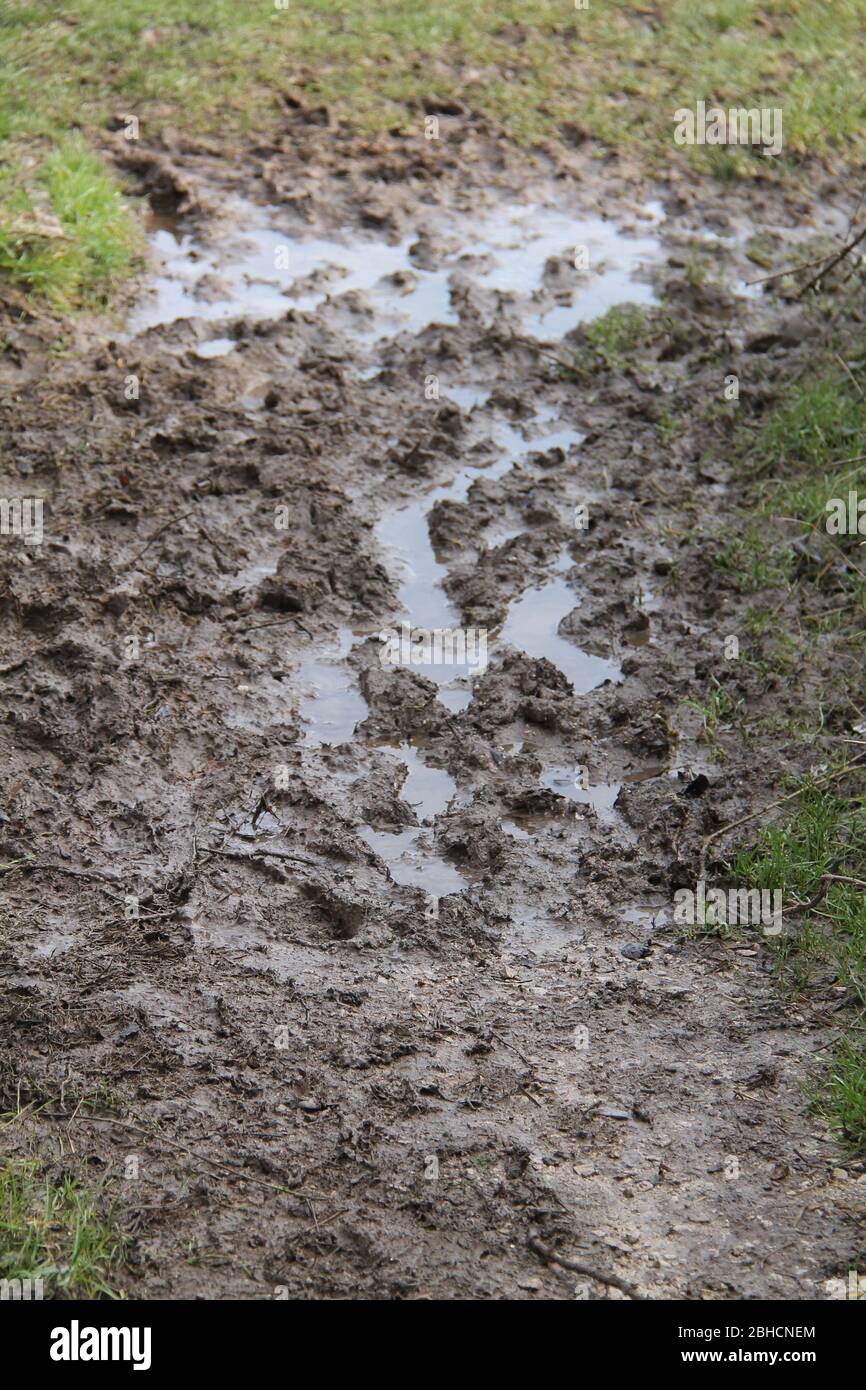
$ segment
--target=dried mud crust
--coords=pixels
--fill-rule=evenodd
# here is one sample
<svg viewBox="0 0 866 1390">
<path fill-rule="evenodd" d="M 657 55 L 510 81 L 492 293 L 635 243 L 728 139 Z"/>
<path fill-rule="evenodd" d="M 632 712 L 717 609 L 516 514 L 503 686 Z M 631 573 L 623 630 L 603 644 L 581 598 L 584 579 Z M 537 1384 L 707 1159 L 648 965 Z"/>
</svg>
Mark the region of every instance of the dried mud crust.
<svg viewBox="0 0 866 1390">
<path fill-rule="evenodd" d="M 35 1142 L 48 1166 L 107 1179 L 132 1242 L 126 1283 L 132 1295 L 156 1297 L 444 1297 L 621 1296 L 607 1275 L 651 1298 L 822 1297 L 822 1281 L 845 1270 L 862 1242 L 851 1184 L 833 1178 L 833 1148 L 805 1111 L 800 1087 L 827 1035 L 826 999 L 783 1005 L 761 940 L 684 939 L 663 922 L 673 887 L 695 882 L 703 837 L 770 800 L 792 758 L 783 738 L 726 736 L 726 763 L 710 763 L 685 700 L 701 695 L 728 632 L 744 632 L 747 601 L 714 570 L 700 535 L 737 514 L 724 463 L 735 414 L 703 415 L 731 371 L 743 381 L 742 411 L 756 413 L 813 331 L 794 310 L 687 284 L 678 257 L 699 191 L 663 189 L 670 220 L 658 282 L 674 309 L 652 311 L 659 335 L 619 372 L 599 371 L 581 386 L 561 378 L 541 349 L 487 312 L 381 346 L 382 376 L 359 379 L 357 343 L 309 313 L 234 326 L 239 350 L 206 364 L 193 355 L 203 328 L 180 322 L 127 341 L 103 328 L 79 330 L 79 357 L 39 358 L 39 325 L 26 325 L 4 364 L 6 486 L 46 495 L 46 541 L 39 550 L 2 544 L 3 799 L 0 835 L 3 893 L 2 1109 L 33 1106 L 7 1143 Z M 586 435 L 579 449 L 532 454 L 494 483 L 480 473 L 466 503 L 440 504 L 429 518 L 451 598 L 467 623 L 491 625 L 566 552 L 576 605 L 562 630 L 587 651 L 618 661 L 623 676 L 581 696 L 549 661 L 501 650 L 461 713 L 444 708 L 423 673 L 381 670 L 373 638 L 349 658 L 370 710 L 365 726 L 341 748 L 306 746 L 299 712 L 300 664 L 344 627 L 372 635 L 398 611 L 396 580 L 373 529 L 385 506 L 449 478 L 478 445 L 485 412 L 423 399 L 424 377 L 435 371 L 494 391 L 493 408 L 517 426 L 543 404 Z M 527 169 L 488 131 L 473 128 L 442 157 L 394 138 L 366 145 L 327 128 L 327 116 L 294 111 L 282 146 L 248 153 L 231 178 L 217 152 L 184 145 L 141 156 L 132 177 L 166 206 L 218 218 L 220 187 L 295 203 L 308 226 L 419 226 L 429 200 L 444 207 L 471 175 L 514 188 L 545 182 L 577 205 L 627 197 L 634 169 Z M 458 796 L 425 833 L 470 882 L 432 915 L 424 892 L 395 884 L 355 827 L 397 830 L 415 818 L 377 741 L 414 738 L 457 782 Z M 764 697 L 744 665 L 728 677 L 746 712 L 787 716 L 809 698 L 805 672 Z M 595 785 L 624 783 L 609 818 L 544 786 L 544 769 L 580 767 Z M 702 188 L 704 221 L 728 218 L 734 198 L 791 222 L 808 211 L 765 189 L 726 197 Z M 836 708 L 829 653 L 810 678 L 824 689 L 827 727 L 847 713 Z M 544 1249 L 594 1265 L 602 1278 L 585 1279 L 544 1260 Z M 479 550 L 484 525 L 505 518 L 516 534 L 494 550 Z M 658 429 L 664 401 L 689 401 L 673 440 Z M 575 533 L 569 518 L 577 502 L 590 502 L 591 529 Z M 258 403 L 243 403 L 251 372 L 267 386 Z M 141 636 L 141 660 L 123 663 L 127 635 Z M 137 402 L 123 396 L 130 373 L 143 383 Z M 123 1180 L 129 1155 L 139 1156 L 139 1180 Z M 277 506 L 288 505 L 288 529 L 274 529 Z"/>
</svg>

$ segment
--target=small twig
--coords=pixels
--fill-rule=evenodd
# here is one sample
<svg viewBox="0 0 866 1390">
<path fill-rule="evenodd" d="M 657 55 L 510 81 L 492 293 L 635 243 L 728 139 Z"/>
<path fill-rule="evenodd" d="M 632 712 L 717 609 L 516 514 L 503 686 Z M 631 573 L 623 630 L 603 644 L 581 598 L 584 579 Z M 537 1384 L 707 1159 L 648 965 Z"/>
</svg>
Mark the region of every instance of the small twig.
<svg viewBox="0 0 866 1390">
<path fill-rule="evenodd" d="M 707 848 L 709 844 L 729 831 L 749 822 L 763 815 L 767 812 L 803 794 L 804 788 L 801 787 L 783 797 L 778 799 L 743 817 L 722 827 L 708 836 L 703 840 L 701 848 L 700 863 L 703 868 Z M 845 767 L 831 774 L 815 780 L 814 785 L 819 785 L 836 780 L 850 772 L 853 768 L 862 766 L 863 758 L 859 756 Z"/>
<path fill-rule="evenodd" d="M 834 355 L 847 374 L 862 400 L 864 394 L 862 389 L 853 374 L 850 368 L 838 352 L 835 352 Z"/>
<path fill-rule="evenodd" d="M 802 299 L 808 291 L 821 281 L 821 279 L 834 269 L 836 265 L 840 262 L 866 238 L 866 227 L 861 232 L 824 266 L 822 270 L 809 281 L 799 293 L 797 298 Z"/>
<path fill-rule="evenodd" d="M 832 253 L 827 252 L 823 255 L 796 265 L 787 267 L 780 271 L 745 282 L 750 286 L 770 282 L 824 263 Z"/>
<path fill-rule="evenodd" d="M 268 857 L 288 860 L 305 864 L 314 867 L 321 867 L 315 860 L 288 852 L 284 852 L 259 848 L 251 853 L 246 853 L 205 846 L 200 846 L 200 853 L 208 853 L 244 861 L 248 861 L 263 857 Z"/>
<path fill-rule="evenodd" d="M 804 903 L 794 901 L 789 910 L 796 913 L 812 911 L 821 901 L 827 893 L 829 885 L 825 880 L 830 876 L 823 875 L 818 890 L 810 900 Z"/>
<path fill-rule="evenodd" d="M 822 879 L 835 882 L 839 882 L 861 887 L 866 889 L 866 881 L 844 875 L 830 873 L 822 875 Z"/>
<path fill-rule="evenodd" d="M 586 1276 L 606 1285 L 616 1288 L 632 1299 L 638 1301 L 646 1301 L 633 1285 L 613 1274 L 604 1272 L 583 1262 L 572 1260 L 551 1250 L 535 1237 L 531 1237 L 528 1242 L 529 1247 L 545 1264 L 555 1264 L 570 1271 Z"/>
<path fill-rule="evenodd" d="M 315 1225 L 315 1229 L 311 1227 L 307 1227 L 295 1233 L 288 1238 L 288 1244 L 311 1234 L 318 1234 L 320 1227 L 328 1224 L 342 1215 L 351 1210 L 350 1206 L 341 1209 L 333 1211 L 320 1220 L 316 1220 Z M 315 1214 L 313 1214 L 315 1221 Z"/>
<path fill-rule="evenodd" d="M 166 531 L 179 522 L 194 514 L 197 509 L 193 508 L 175 517 L 173 517 L 154 533 L 141 550 L 126 564 L 125 568 L 133 567 L 144 554 L 157 539 Z"/>
</svg>

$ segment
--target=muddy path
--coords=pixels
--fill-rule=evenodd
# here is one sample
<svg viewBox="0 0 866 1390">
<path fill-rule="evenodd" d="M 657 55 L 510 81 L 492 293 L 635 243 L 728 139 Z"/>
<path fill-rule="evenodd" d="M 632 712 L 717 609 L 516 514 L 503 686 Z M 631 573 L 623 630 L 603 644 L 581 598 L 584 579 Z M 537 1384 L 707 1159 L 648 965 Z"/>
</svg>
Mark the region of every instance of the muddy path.
<svg viewBox="0 0 866 1390">
<path fill-rule="evenodd" d="M 37 552 L 3 543 L 3 796 L 0 829 L 3 893 L 3 1109 L 31 1107 L 8 1143 L 36 1142 L 47 1161 L 105 1178 L 131 1235 L 129 1293 L 153 1297 L 624 1297 L 620 1283 L 649 1298 L 818 1298 L 859 1249 L 858 1203 L 800 1089 L 829 1033 L 822 999 L 792 1007 L 780 998 L 763 940 L 686 934 L 671 922 L 672 890 L 696 882 L 704 839 L 770 800 L 788 756 L 783 737 L 727 735 L 724 764 L 713 761 L 689 705 L 723 663 L 724 636 L 745 630 L 747 602 L 709 565 L 701 538 L 736 512 L 726 454 L 738 412 L 723 400 L 724 376 L 738 374 L 755 408 L 781 360 L 819 328 L 761 291 L 747 245 L 758 233 L 784 251 L 845 226 L 845 200 L 830 188 L 813 207 L 777 191 L 645 186 L 631 167 L 519 162 L 482 130 L 439 159 L 400 140 L 325 142 L 316 112 L 293 114 L 284 144 L 230 161 L 200 146 L 124 156 L 130 186 L 149 199 L 153 268 L 119 321 L 79 327 L 74 353 L 48 355 L 38 325 L 23 327 L 3 362 L 5 484 L 45 497 L 45 540 Z M 640 341 L 605 366 L 585 327 L 622 302 L 646 311 Z M 468 630 L 487 647 L 430 656 L 417 631 Z M 781 715 L 802 699 L 805 678 L 771 696 Z M 591 1280 L 548 1261 L 553 1250 L 598 1270 Z M 589 353 L 593 372 L 575 377 L 556 363 Z M 756 692 L 746 667 L 732 679 L 747 709 Z M 712 267 L 707 279 L 687 272 L 696 253 Z"/>
</svg>

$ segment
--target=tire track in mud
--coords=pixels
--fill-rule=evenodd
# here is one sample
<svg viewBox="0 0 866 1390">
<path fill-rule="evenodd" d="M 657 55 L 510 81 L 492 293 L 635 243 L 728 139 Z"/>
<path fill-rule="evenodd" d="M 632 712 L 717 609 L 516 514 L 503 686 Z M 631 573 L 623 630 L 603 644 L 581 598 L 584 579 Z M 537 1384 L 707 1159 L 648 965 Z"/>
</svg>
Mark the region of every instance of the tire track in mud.
<svg viewBox="0 0 866 1390">
<path fill-rule="evenodd" d="M 139 895 L 139 924 L 107 917 L 95 889 L 38 904 L 40 964 L 23 924 L 8 943 L 34 1095 L 60 1060 L 82 1078 L 105 1075 L 136 1116 L 159 1121 L 190 1158 L 144 1145 L 148 1182 L 180 1211 L 185 1238 L 222 1254 L 207 1283 L 222 1295 L 270 1296 L 273 1287 L 329 1296 L 575 1297 L 575 1281 L 540 1262 L 530 1242 L 609 1265 L 649 1297 L 813 1296 L 851 1248 L 844 1204 L 822 1179 L 823 1140 L 802 1118 L 796 1083 L 820 1031 L 804 1014 L 784 1016 L 758 955 L 673 933 L 665 911 L 706 830 L 733 818 L 742 792 L 704 761 L 678 711 L 720 622 L 715 580 L 675 547 L 696 492 L 707 508 L 724 506 L 724 471 L 702 480 L 700 435 L 660 450 L 658 393 L 717 389 L 721 364 L 742 358 L 737 304 L 691 288 L 678 304 L 695 353 L 667 333 L 651 362 L 580 390 L 550 371 L 526 329 L 560 332 L 606 303 L 654 291 L 629 275 L 649 249 L 603 220 L 505 200 L 477 223 L 418 204 L 419 233 L 395 225 L 393 244 L 274 231 L 253 204 L 227 204 L 227 223 L 248 217 L 251 256 L 239 255 L 236 224 L 198 244 L 178 222 L 154 228 L 182 285 L 141 303 L 133 340 L 106 350 L 112 382 L 141 364 L 150 389 L 130 421 L 75 369 L 46 435 L 21 442 L 41 470 L 65 426 L 89 437 L 100 466 L 122 454 L 131 480 L 119 499 L 83 476 L 82 535 L 49 547 L 41 571 L 15 570 L 12 587 L 27 649 L 14 700 L 33 826 L 8 851 L 110 866 L 118 889 Z M 489 634 L 489 663 L 470 683 L 448 667 L 382 667 L 380 633 L 406 612 L 412 627 L 472 626 Z M 123 1198 L 140 1227 L 139 1278 L 151 1292 L 201 1292 L 202 1277 L 179 1256 L 176 1229 L 127 1188 Z M 574 243 L 609 238 L 613 267 L 575 294 Z M 147 622 L 155 631 L 141 667 L 118 671 L 111 648 Z M 58 751 L 51 778 L 64 787 L 64 813 L 41 787 L 39 762 Z M 104 1117 L 99 1129 L 115 1167 L 129 1148 Z M 70 452 L 54 516 L 79 486 Z M 163 531 L 158 498 L 191 517 Z M 656 283 L 672 289 L 654 228 Z M 148 518 L 143 536 L 122 534 L 136 508 Z M 731 749 L 733 775 L 751 770 L 749 750 Z M 531 271 L 520 260 L 533 227 L 540 231 Z M 705 768 L 713 776 L 712 803 L 692 788 Z M 577 505 L 589 504 L 590 529 L 574 528 Z M 157 325 L 167 306 L 196 318 Z M 83 1004 L 71 1017 L 64 1001 L 74 984 Z M 66 585 L 74 612 L 50 609 Z M 220 208 L 221 194 L 202 188 L 198 202 Z M 292 301 L 293 254 L 305 284 Z M 737 1182 L 724 1178 L 729 1157 L 741 1159 Z M 272 262 L 289 245 L 285 276 Z M 576 1295 L 605 1296 L 590 1280 Z M 273 522 L 290 497 L 284 532 Z"/>
</svg>

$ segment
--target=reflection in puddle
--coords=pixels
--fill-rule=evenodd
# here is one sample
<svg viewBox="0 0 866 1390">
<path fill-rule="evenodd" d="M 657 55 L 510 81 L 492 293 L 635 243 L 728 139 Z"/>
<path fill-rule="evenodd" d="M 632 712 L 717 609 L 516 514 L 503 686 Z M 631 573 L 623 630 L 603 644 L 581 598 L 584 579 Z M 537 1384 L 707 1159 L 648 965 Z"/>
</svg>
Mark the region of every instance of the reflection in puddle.
<svg viewBox="0 0 866 1390">
<path fill-rule="evenodd" d="M 460 386 L 448 385 L 441 388 L 443 392 L 449 399 L 453 399 L 466 413 L 470 412 L 477 406 L 484 406 L 491 395 L 489 390 L 472 386 Z"/>
<path fill-rule="evenodd" d="M 528 841 L 533 838 L 533 834 L 517 821 L 507 818 L 503 818 L 500 823 L 502 830 L 513 838 L 522 841 Z"/>
<path fill-rule="evenodd" d="M 555 576 L 539 587 L 528 590 L 517 600 L 511 604 L 498 641 L 514 647 L 535 659 L 546 658 L 554 664 L 571 683 L 576 694 L 586 694 L 607 680 L 618 681 L 622 678 L 621 670 L 615 662 L 589 654 L 559 634 L 559 625 L 578 606 L 579 599 L 563 576 Z"/>
<path fill-rule="evenodd" d="M 356 833 L 384 860 L 394 881 L 402 885 L 421 888 L 431 897 L 438 898 L 463 891 L 469 883 L 454 866 L 439 857 L 429 848 L 423 831 L 412 829 L 396 832 L 377 831 L 364 824 Z"/>
<path fill-rule="evenodd" d="M 196 357 L 207 359 L 226 355 L 234 349 L 236 345 L 235 340 L 227 337 L 219 337 L 199 343 L 195 350 Z"/>
<path fill-rule="evenodd" d="M 403 332 L 418 333 L 433 323 L 457 325 L 460 318 L 452 300 L 453 275 L 488 295 L 479 297 L 480 313 L 495 294 L 495 313 L 506 313 L 524 334 L 553 339 L 624 300 L 646 304 L 656 300 L 649 282 L 634 279 L 641 267 L 662 259 L 657 232 L 660 210 L 651 207 L 645 232 L 633 236 L 599 217 L 576 216 L 540 205 L 501 204 L 485 212 L 430 215 L 432 234 L 444 233 L 452 248 L 432 270 L 413 263 L 414 234 L 394 244 L 372 238 L 300 237 L 278 229 L 282 211 L 234 198 L 227 200 L 229 215 L 205 245 L 171 218 L 150 217 L 150 243 L 162 263 L 151 294 L 133 313 L 128 328 L 133 333 L 188 317 L 215 324 L 237 319 L 277 319 L 291 309 L 303 312 L 340 310 L 343 331 L 366 346 Z M 423 499 L 386 511 L 376 533 L 397 568 L 401 609 L 413 629 L 459 628 L 460 618 L 442 588 L 448 568 L 437 559 L 429 534 L 427 514 L 440 499 L 465 502 L 477 478 L 498 479 L 529 454 L 578 446 L 584 436 L 544 406 L 525 430 L 501 418 L 483 421 L 492 457 L 486 467 L 463 467 L 448 484 L 431 489 Z M 428 765 L 417 744 L 379 744 L 408 769 L 400 794 L 423 825 L 387 833 L 362 824 L 356 832 L 385 861 L 395 882 L 423 888 L 433 899 L 466 889 L 468 879 L 435 853 L 427 826 L 449 808 L 456 784 L 448 772 Z M 560 572 L 512 603 L 500 640 L 553 662 L 581 694 L 621 674 L 614 663 L 593 657 L 558 635 L 559 625 L 578 601 Z M 312 749 L 346 744 L 370 712 L 347 659 L 354 643 L 351 631 L 342 629 L 334 652 L 313 651 L 302 663 L 298 675 L 305 747 Z M 439 687 L 441 702 L 456 715 L 471 703 L 472 690 L 466 665 L 424 667 Z M 485 387 L 441 384 L 442 393 L 477 421 L 492 392 Z M 217 333 L 194 348 L 200 359 L 219 358 L 235 349 L 235 339 Z M 280 834 L 282 828 L 268 816 L 235 829 L 241 837 Z M 268 385 L 248 382 L 245 403 L 257 409 Z M 520 840 L 531 835 L 516 819 L 503 821 L 505 832 Z M 586 247 L 586 269 L 576 269 L 575 248 Z M 383 369 L 370 365 L 360 374 L 372 381 Z M 349 291 L 360 292 L 360 301 L 346 300 Z"/>
<path fill-rule="evenodd" d="M 614 826 L 622 823 L 616 804 L 623 786 L 641 783 L 663 775 L 668 771 L 666 765 L 654 765 L 629 773 L 623 774 L 620 781 L 585 786 L 578 767 L 553 767 L 542 775 L 542 784 L 548 789 L 579 805 L 589 806 L 603 824 Z"/>
<path fill-rule="evenodd" d="M 302 663 L 298 678 L 301 689 L 300 712 L 306 724 L 304 742 L 311 746 L 335 746 L 350 741 L 357 725 L 365 720 L 369 711 L 366 701 L 360 691 L 355 674 L 343 661 L 352 649 L 353 635 L 348 629 L 341 629 L 338 635 L 338 647 L 332 656 L 312 656 Z"/>
<path fill-rule="evenodd" d="M 473 698 L 473 692 L 469 686 L 455 684 L 440 687 L 438 694 L 438 700 L 454 713 L 459 713 L 468 708 Z"/>
<path fill-rule="evenodd" d="M 615 809 L 615 804 L 621 790 L 622 782 L 602 783 L 590 786 L 582 786 L 576 768 L 564 768 L 558 767 L 549 770 L 543 774 L 542 783 L 547 789 L 551 790 L 573 802 L 591 807 L 603 824 L 614 825 L 618 823 L 619 817 Z"/>
<path fill-rule="evenodd" d="M 283 214 L 278 207 L 259 206 L 235 195 L 223 199 L 232 224 L 230 232 L 222 224 L 211 229 L 213 237 L 206 245 L 172 218 L 151 214 L 147 220 L 150 245 L 162 263 L 151 294 L 132 314 L 128 328 L 134 333 L 191 316 L 215 322 L 237 316 L 278 319 L 291 307 L 307 313 L 350 291 L 363 293 L 371 313 L 356 313 L 345 329 L 358 340 L 372 343 L 405 331 L 419 333 L 431 324 L 455 325 L 460 319 L 451 302 L 452 275 L 457 272 L 479 288 L 509 297 L 504 308 L 513 309 L 525 334 L 546 340 L 558 339 L 579 324 L 624 301 L 646 304 L 657 302 L 650 283 L 634 278 L 641 267 L 662 260 L 657 228 L 663 217 L 658 204 L 647 205 L 646 232 L 633 235 L 598 216 L 577 216 L 544 205 L 504 203 L 478 215 L 451 211 L 440 221 L 434 211 L 429 220 L 433 233 L 443 232 L 458 249 L 443 256 L 438 269 L 424 270 L 413 264 L 414 232 L 396 244 L 355 234 L 352 240 L 297 236 L 276 228 Z M 586 248 L 587 268 L 575 269 L 575 249 Z M 554 291 L 545 284 L 552 270 L 557 283 Z"/>
<path fill-rule="evenodd" d="M 447 771 L 429 765 L 422 759 L 419 749 L 410 742 L 403 742 L 398 744 L 376 743 L 372 745 L 394 753 L 407 768 L 407 775 L 401 790 L 401 799 L 414 810 L 420 822 L 428 822 L 447 809 L 456 790 L 456 783 Z"/>
</svg>

